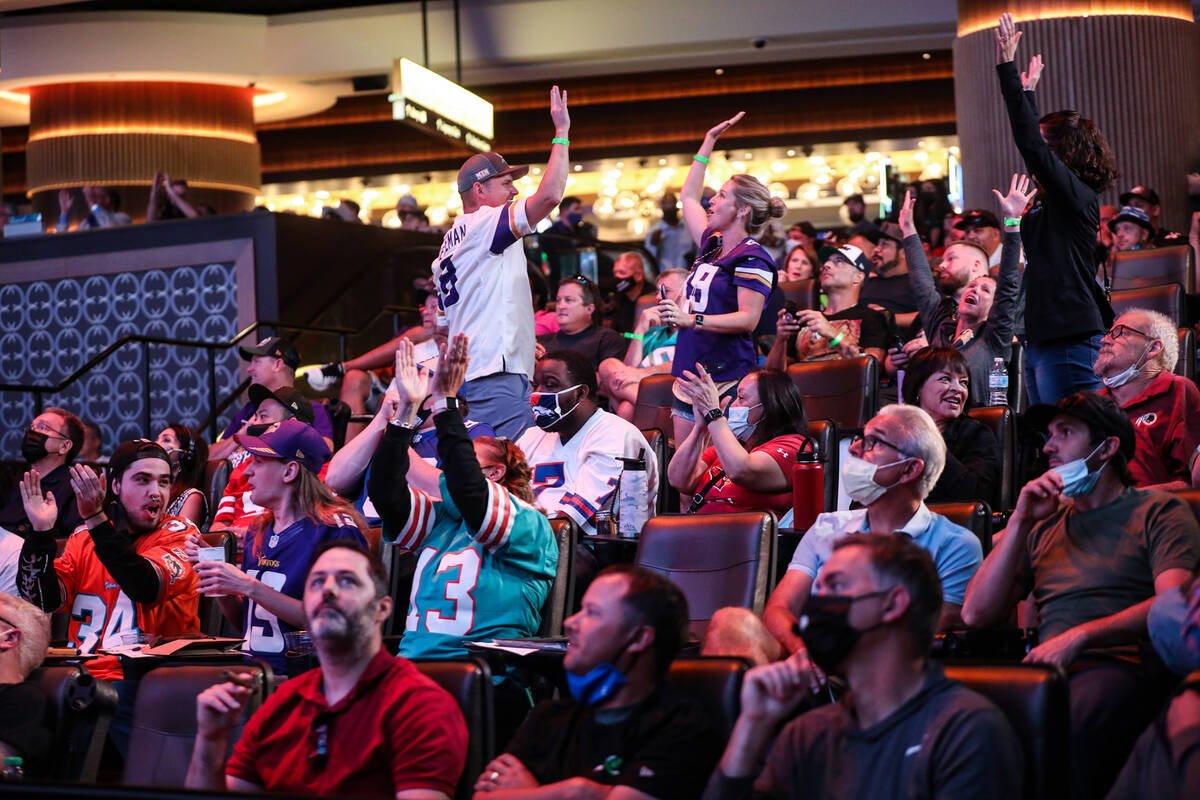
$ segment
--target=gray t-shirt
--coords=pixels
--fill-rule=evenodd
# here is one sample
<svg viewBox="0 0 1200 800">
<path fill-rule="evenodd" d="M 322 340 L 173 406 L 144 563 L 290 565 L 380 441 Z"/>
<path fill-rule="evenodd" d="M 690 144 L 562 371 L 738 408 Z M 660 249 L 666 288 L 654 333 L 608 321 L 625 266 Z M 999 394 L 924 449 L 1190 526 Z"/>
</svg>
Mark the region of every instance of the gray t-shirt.
<svg viewBox="0 0 1200 800">
<path fill-rule="evenodd" d="M 1194 569 L 1200 557 L 1200 529 L 1188 505 L 1174 494 L 1129 488 L 1110 504 L 1085 512 L 1076 511 L 1069 502 L 1031 530 L 1016 578 L 1021 587 L 1032 590 L 1038 610 L 1041 642 L 1081 624 L 1117 613 L 1154 596 L 1154 578 L 1170 568 Z M 1131 648 L 1125 647 L 1104 651 L 1115 655 L 1132 653 Z"/>
</svg>

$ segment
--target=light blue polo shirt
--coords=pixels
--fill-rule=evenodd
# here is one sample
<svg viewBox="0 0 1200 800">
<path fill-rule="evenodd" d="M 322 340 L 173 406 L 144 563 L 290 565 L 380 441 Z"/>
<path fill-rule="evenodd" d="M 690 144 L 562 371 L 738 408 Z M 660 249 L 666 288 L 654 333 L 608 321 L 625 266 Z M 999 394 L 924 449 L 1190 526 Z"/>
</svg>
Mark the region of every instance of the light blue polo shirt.
<svg viewBox="0 0 1200 800">
<path fill-rule="evenodd" d="M 931 553 L 943 586 L 944 602 L 963 605 L 967 585 L 982 561 L 981 543 L 972 532 L 931 511 L 923 502 L 913 517 L 896 533 L 908 535 L 913 541 Z M 832 554 L 835 543 L 844 537 L 869 532 L 866 508 L 855 510 L 821 513 L 803 536 L 787 569 L 802 571 L 815 581 L 822 567 Z"/>
</svg>

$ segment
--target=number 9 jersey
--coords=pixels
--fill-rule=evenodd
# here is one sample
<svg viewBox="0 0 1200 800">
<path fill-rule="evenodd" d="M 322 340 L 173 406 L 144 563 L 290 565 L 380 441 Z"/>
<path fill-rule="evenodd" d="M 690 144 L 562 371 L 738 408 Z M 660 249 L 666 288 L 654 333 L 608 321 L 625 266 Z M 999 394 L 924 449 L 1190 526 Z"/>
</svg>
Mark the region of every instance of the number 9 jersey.
<svg viewBox="0 0 1200 800">
<path fill-rule="evenodd" d="M 558 545 L 546 516 L 495 483 L 488 481 L 488 509 L 479 531 L 471 531 L 451 499 L 444 476 L 439 479 L 440 500 L 410 487 L 410 515 L 400 530 L 383 527 L 383 539 L 415 553 L 418 558 L 399 655 L 409 658 L 443 658 L 464 656 L 465 642 L 536 636 L 540 624 L 541 610 L 557 571 Z"/>
<path fill-rule="evenodd" d="M 153 604 L 134 603 L 113 579 L 96 554 L 94 542 L 86 527 L 82 525 L 69 537 L 63 553 L 54 562 L 64 608 L 69 608 L 71 617 L 68 629 L 69 645 L 87 653 L 123 644 L 121 633 L 136 632 L 157 636 L 174 636 L 198 630 L 198 579 L 185 554 L 184 543 L 188 533 L 200 533 L 188 519 L 167 515 L 156 530 L 132 541 L 136 554 L 149 562 L 159 576 L 159 597 Z M 86 664 L 95 677 L 120 681 L 122 673 L 117 656 L 102 655 Z"/>
</svg>

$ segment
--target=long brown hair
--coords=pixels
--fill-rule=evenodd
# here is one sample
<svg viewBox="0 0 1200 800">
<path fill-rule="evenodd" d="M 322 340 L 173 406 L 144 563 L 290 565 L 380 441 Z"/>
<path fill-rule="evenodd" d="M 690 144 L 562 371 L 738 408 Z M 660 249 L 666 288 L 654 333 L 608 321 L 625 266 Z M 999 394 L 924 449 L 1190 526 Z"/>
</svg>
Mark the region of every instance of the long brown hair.
<svg viewBox="0 0 1200 800">
<path fill-rule="evenodd" d="M 344 518 L 349 518 L 362 534 L 366 534 L 368 526 L 362 516 L 351 504 L 334 494 L 318 476 L 307 468 L 300 466 L 296 480 L 293 485 L 292 506 L 294 511 L 318 524 L 330 526 L 344 525 Z M 253 521 L 250 529 L 253 536 L 252 556 L 256 557 L 262 552 L 262 542 L 265 530 L 273 525 L 274 519 L 273 513 L 268 510 Z"/>
<path fill-rule="evenodd" d="M 532 472 L 521 449 L 511 440 L 482 436 L 473 440 L 473 444 L 480 446 L 488 453 L 489 457 L 505 466 L 505 475 L 501 484 L 513 495 L 526 502 L 532 504 L 533 496 L 531 485 Z"/>
<path fill-rule="evenodd" d="M 1044 115 L 1040 121 L 1046 141 L 1054 155 L 1074 174 L 1098 194 L 1113 186 L 1119 174 L 1115 157 L 1105 137 L 1093 121 L 1082 117 L 1076 110 L 1060 110 Z"/>
</svg>

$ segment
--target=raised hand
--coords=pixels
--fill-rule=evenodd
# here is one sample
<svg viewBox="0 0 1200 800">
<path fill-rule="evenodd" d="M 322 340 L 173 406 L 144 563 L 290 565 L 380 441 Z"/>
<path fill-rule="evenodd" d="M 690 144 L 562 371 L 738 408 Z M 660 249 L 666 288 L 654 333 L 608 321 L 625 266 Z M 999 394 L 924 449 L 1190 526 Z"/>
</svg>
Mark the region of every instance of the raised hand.
<svg viewBox="0 0 1200 800">
<path fill-rule="evenodd" d="M 70 482 L 75 493 L 77 501 L 77 506 L 80 516 L 86 520 L 102 511 L 105 495 L 105 481 L 103 476 L 99 475 L 90 467 L 85 465 L 75 464 L 70 467 Z"/>
<path fill-rule="evenodd" d="M 466 334 L 456 334 L 448 345 L 441 348 L 439 355 L 439 365 L 433 380 L 433 395 L 443 397 L 455 397 L 462 387 L 469 362 L 468 348 L 469 340 Z"/>
<path fill-rule="evenodd" d="M 684 370 L 682 376 L 678 379 L 681 390 L 690 398 L 699 416 L 720 407 L 720 395 L 713 380 L 703 365 L 697 363 L 695 372 Z"/>
<path fill-rule="evenodd" d="M 207 561 L 197 562 L 194 568 L 199 579 L 197 590 L 201 595 L 215 594 L 245 596 L 249 594 L 255 580 L 236 566 L 225 562 Z"/>
<path fill-rule="evenodd" d="M 416 408 L 420 405 L 428 394 L 429 380 L 427 376 L 422 374 L 416 363 L 414 346 L 410 340 L 401 339 L 398 345 L 395 358 L 395 385 L 399 395 L 398 401 L 408 407 Z"/>
<path fill-rule="evenodd" d="M 1018 43 L 1023 33 L 1016 30 L 1011 14 L 1006 12 L 999 17 L 998 27 L 994 30 L 994 34 L 997 48 L 997 63 L 1006 63 L 1014 60 Z"/>
<path fill-rule="evenodd" d="M 1018 173 L 1014 173 L 1011 179 L 1010 188 L 1007 195 L 1003 195 L 996 189 L 992 190 L 996 197 L 1005 218 L 1018 218 L 1022 216 L 1034 194 L 1034 187 L 1028 176 Z"/>
<path fill-rule="evenodd" d="M 709 130 L 706 134 L 706 139 L 710 140 L 714 142 L 730 128 L 742 119 L 745 115 L 745 111 L 740 111 L 732 117 L 718 124 Z"/>
<path fill-rule="evenodd" d="M 25 513 L 35 531 L 42 532 L 52 530 L 57 520 L 58 511 L 54 495 L 49 493 L 42 495 L 39 472 L 32 469 L 25 473 L 18 486 Z"/>
<path fill-rule="evenodd" d="M 1044 65 L 1041 54 L 1036 54 L 1030 60 L 1028 71 L 1021 73 L 1021 78 L 1023 91 L 1034 92 L 1039 81 L 1044 68 Z"/>
<path fill-rule="evenodd" d="M 915 192 L 910 190 L 905 193 L 904 199 L 898 213 L 898 223 L 905 238 L 918 233 L 914 221 L 914 211 L 916 196 Z"/>
<path fill-rule="evenodd" d="M 556 85 L 551 88 L 550 99 L 550 111 L 557 135 L 562 138 L 566 138 L 570 125 L 570 119 L 567 104 L 568 96 L 566 90 L 562 90 Z"/>
</svg>

